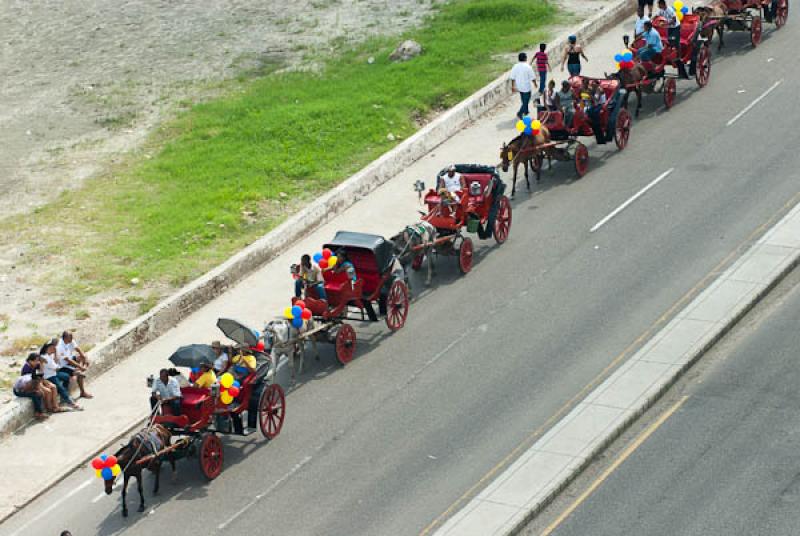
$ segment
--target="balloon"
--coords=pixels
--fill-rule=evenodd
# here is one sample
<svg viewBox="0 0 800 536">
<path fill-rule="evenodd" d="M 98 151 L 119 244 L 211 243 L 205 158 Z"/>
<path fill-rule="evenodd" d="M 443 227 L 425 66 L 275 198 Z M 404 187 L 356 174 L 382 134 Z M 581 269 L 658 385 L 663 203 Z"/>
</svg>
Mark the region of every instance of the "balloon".
<svg viewBox="0 0 800 536">
<path fill-rule="evenodd" d="M 121 470 L 120 466 L 117 464 L 115 464 L 112 468 L 111 466 L 112 474 L 112 475 L 116 477 L 117 476 L 120 474 Z"/>
<path fill-rule="evenodd" d="M 515 126 L 518 131 L 521 132 L 525 129 L 525 125 L 522 120 L 518 120 Z"/>
<path fill-rule="evenodd" d="M 301 328 L 303 325 L 303 319 L 301 318 L 296 318 L 292 319 L 292 326 L 297 329 Z"/>
<path fill-rule="evenodd" d="M 91 463 L 92 468 L 93 468 L 98 471 L 104 467 L 104 462 L 99 457 L 92 460 Z"/>
<path fill-rule="evenodd" d="M 533 132 L 531 128 L 530 127 L 526 127 L 524 131 L 524 134 L 529 135 L 531 135 Z"/>
<path fill-rule="evenodd" d="M 97 469 L 96 468 L 95 473 L 98 478 L 102 478 L 102 476 L 101 469 Z"/>
<path fill-rule="evenodd" d="M 680 12 L 684 14 L 684 15 L 689 13 L 689 8 L 687 6 L 683 6 L 680 11 Z"/>
<path fill-rule="evenodd" d="M 233 375 L 229 373 L 225 372 L 220 378 L 220 383 L 225 389 L 230 388 L 233 383 L 234 379 Z"/>
<path fill-rule="evenodd" d="M 324 259 L 328 259 L 332 256 L 332 252 L 330 249 L 326 248 L 324 248 L 322 252 L 322 255 Z"/>
<path fill-rule="evenodd" d="M 295 304 L 292 308 L 292 314 L 294 318 L 295 318 L 299 317 L 302 313 L 302 308 L 296 305 Z"/>
<path fill-rule="evenodd" d="M 530 126 L 532 119 L 530 116 L 526 116 L 522 118 L 523 123 L 527 126 Z"/>
<path fill-rule="evenodd" d="M 100 457 L 100 458 L 104 463 L 105 461 L 108 457 L 109 456 L 105 454 L 101 454 Z"/>
<path fill-rule="evenodd" d="M 240 388 L 241 386 L 240 382 L 237 380 L 235 380 L 232 385 L 231 387 L 233 387 Z"/>
<path fill-rule="evenodd" d="M 329 267 L 328 260 L 323 258 L 323 259 L 320 260 L 318 264 L 321 269 L 326 269 Z"/>
<path fill-rule="evenodd" d="M 313 315 L 311 310 L 307 309 L 304 309 L 301 315 L 301 317 L 303 320 L 307 320 L 311 319 Z"/>
<path fill-rule="evenodd" d="M 533 120 L 530 125 L 533 130 L 537 130 L 541 129 L 541 122 L 537 119 L 538 120 Z"/>
<path fill-rule="evenodd" d="M 302 309 L 306 308 L 306 305 L 304 301 L 300 300 L 296 300 L 293 305 L 301 308 Z"/>
<path fill-rule="evenodd" d="M 620 54 L 616 54 L 614 57 L 614 61 L 617 62 L 623 61 L 622 60 L 623 56 Z"/>
<path fill-rule="evenodd" d="M 192 373 L 197 374 L 201 371 L 200 370 L 199 367 L 192 367 L 191 370 Z"/>
<path fill-rule="evenodd" d="M 255 351 L 263 352 L 265 348 L 265 344 L 264 341 L 258 341 L 258 342 L 255 348 L 257 350 Z"/>
<path fill-rule="evenodd" d="M 101 474 L 103 479 L 106 480 L 111 480 L 114 476 L 112 471 L 111 468 L 106 467 L 101 470 Z"/>
<path fill-rule="evenodd" d="M 230 395 L 228 391 L 223 391 L 220 396 L 222 403 L 227 405 L 233 402 L 234 398 Z"/>
<path fill-rule="evenodd" d="M 673 2 L 673 7 L 678 11 L 680 11 L 684 6 L 683 2 L 680 0 L 675 0 L 674 4 Z"/>
<path fill-rule="evenodd" d="M 617 62 L 616 65 L 617 70 L 620 70 L 621 68 L 621 66 L 619 62 Z"/>
<path fill-rule="evenodd" d="M 230 394 L 230 396 L 234 398 L 238 396 L 240 392 L 240 388 L 232 386 L 226 391 Z"/>
<path fill-rule="evenodd" d="M 289 306 L 284 309 L 283 313 L 286 318 L 291 320 L 293 317 L 292 310 L 292 306 Z"/>
<path fill-rule="evenodd" d="M 633 55 L 631 51 L 628 51 L 624 53 L 622 57 L 624 61 L 630 61 L 633 59 Z"/>
<path fill-rule="evenodd" d="M 328 265 L 331 269 L 333 267 L 337 264 L 338 260 L 338 257 L 336 256 L 331 256 L 328 260 Z"/>
<path fill-rule="evenodd" d="M 318 253 L 320 252 L 313 254 L 313 259 L 315 263 L 319 263 L 319 261 L 323 258 L 322 253 Z"/>
<path fill-rule="evenodd" d="M 118 463 L 117 458 L 113 455 L 109 455 L 105 461 L 105 466 L 108 467 L 112 467 Z"/>
</svg>

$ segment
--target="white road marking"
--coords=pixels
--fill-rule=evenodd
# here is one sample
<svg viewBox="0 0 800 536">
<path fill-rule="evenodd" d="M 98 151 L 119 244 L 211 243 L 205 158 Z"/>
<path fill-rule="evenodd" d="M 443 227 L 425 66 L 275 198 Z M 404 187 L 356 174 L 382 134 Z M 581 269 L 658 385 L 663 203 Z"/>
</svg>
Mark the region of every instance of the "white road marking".
<svg viewBox="0 0 800 536">
<path fill-rule="evenodd" d="M 781 79 L 776 82 L 769 88 L 730 120 L 727 122 L 726 126 L 730 126 L 738 120 L 754 106 L 780 85 L 784 81 Z"/>
<path fill-rule="evenodd" d="M 251 508 L 267 495 L 287 480 L 298 471 L 313 458 L 310 456 L 306 456 L 288 472 L 283 476 L 272 484 L 269 488 L 255 496 L 253 499 L 238 511 L 227 520 L 218 526 L 218 530 L 223 530 L 241 515 Z"/>
<path fill-rule="evenodd" d="M 76 494 L 91 484 L 93 479 L 90 479 L 85 481 L 74 489 L 59 499 L 53 502 L 46 508 L 30 520 L 25 523 L 9 536 L 16 536 L 21 534 L 31 525 L 47 515 Z"/>
<path fill-rule="evenodd" d="M 670 168 L 655 179 L 627 200 L 617 208 L 593 226 L 589 231 L 593 233 L 613 218 L 628 206 L 661 181 L 674 171 L 674 168 Z"/>
</svg>

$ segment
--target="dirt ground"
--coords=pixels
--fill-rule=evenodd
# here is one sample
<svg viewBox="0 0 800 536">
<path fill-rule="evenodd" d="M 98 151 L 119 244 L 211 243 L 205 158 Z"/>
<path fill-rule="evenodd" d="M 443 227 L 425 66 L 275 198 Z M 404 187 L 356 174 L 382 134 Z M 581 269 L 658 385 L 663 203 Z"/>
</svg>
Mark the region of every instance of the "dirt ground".
<svg viewBox="0 0 800 536">
<path fill-rule="evenodd" d="M 397 34 L 419 22 L 439 0 L 296 0 L 292 2 L 233 0 L 194 2 L 186 0 L 92 0 L 48 2 L 0 1 L 0 136 L 0 212 L 24 219 L 25 213 L 79 186 L 83 180 L 101 172 L 138 147 L 160 122 L 171 115 L 184 102 L 213 97 L 215 82 L 243 75 L 251 76 L 277 68 L 313 68 L 315 54 L 328 51 L 334 39 L 358 40 L 374 34 Z M 20 241 L 0 246 L 0 403 L 9 396 L 7 388 L 30 345 L 65 329 L 74 330 L 86 350 L 174 289 L 135 287 L 95 297 L 76 308 L 67 298 L 54 299 L 37 282 L 50 259 L 33 262 L 26 257 L 28 246 Z M 564 6 L 581 19 L 602 7 L 608 0 L 565 0 Z"/>
</svg>

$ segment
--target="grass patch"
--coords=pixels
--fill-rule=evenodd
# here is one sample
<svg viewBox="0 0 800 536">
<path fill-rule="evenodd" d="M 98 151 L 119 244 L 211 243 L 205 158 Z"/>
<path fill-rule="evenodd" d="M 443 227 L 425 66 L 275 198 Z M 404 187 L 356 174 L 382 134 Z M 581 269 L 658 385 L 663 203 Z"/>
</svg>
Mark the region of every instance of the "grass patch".
<svg viewBox="0 0 800 536">
<path fill-rule="evenodd" d="M 75 314 L 75 319 L 80 321 L 88 319 L 91 316 L 88 310 L 78 310 Z"/>
<path fill-rule="evenodd" d="M 2 355 L 13 356 L 17 355 L 21 357 L 25 357 L 31 352 L 34 347 L 38 350 L 41 345 L 47 340 L 47 337 L 37 334 L 34 334 L 18 338 L 11 341 L 10 345 L 3 349 Z"/>
<path fill-rule="evenodd" d="M 117 329 L 121 327 L 126 324 L 126 321 L 116 317 L 112 317 L 109 322 L 109 327 L 112 329 Z"/>
<path fill-rule="evenodd" d="M 161 129 L 142 151 L 147 159 L 127 162 L 108 176 L 87 182 L 80 192 L 67 193 L 26 220 L 23 225 L 8 221 L 14 233 L 26 233 L 45 250 L 53 247 L 65 236 L 70 236 L 74 274 L 59 281 L 61 290 L 85 296 L 113 286 L 127 286 L 132 277 L 143 282 L 167 281 L 177 286 L 199 275 L 283 221 L 287 215 L 318 194 L 324 192 L 387 151 L 418 128 L 414 118 L 426 117 L 433 111 L 452 106 L 511 66 L 495 59 L 498 53 L 515 52 L 546 38 L 545 27 L 556 20 L 555 7 L 538 0 L 456 0 L 439 6 L 420 28 L 394 38 L 376 38 L 355 46 L 341 45 L 335 56 L 323 58 L 320 72 L 276 72 L 241 85 L 239 81 L 229 96 L 194 106 Z M 408 37 L 423 45 L 424 54 L 406 63 L 392 63 L 387 58 L 397 44 Z M 130 118 L 107 117 L 108 128 L 119 127 Z M 38 230 L 59 221 L 59 232 L 42 233 Z"/>
<path fill-rule="evenodd" d="M 152 294 L 144 298 L 139 302 L 138 309 L 138 314 L 141 315 L 145 314 L 155 307 L 157 305 L 161 298 L 158 294 Z"/>
</svg>

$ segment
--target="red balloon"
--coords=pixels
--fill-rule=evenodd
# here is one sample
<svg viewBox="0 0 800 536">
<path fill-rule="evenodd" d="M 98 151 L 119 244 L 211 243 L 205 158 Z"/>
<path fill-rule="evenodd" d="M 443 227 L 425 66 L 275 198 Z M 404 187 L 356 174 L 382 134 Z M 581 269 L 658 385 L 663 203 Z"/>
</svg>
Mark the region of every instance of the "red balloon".
<svg viewBox="0 0 800 536">
<path fill-rule="evenodd" d="M 104 461 L 98 457 L 96 458 L 95 458 L 91 461 L 91 465 L 93 469 L 98 470 L 102 469 L 104 466 Z"/>
<path fill-rule="evenodd" d="M 240 392 L 240 389 L 234 386 L 231 386 L 231 387 L 227 389 L 228 393 L 234 398 L 238 396 Z"/>
<path fill-rule="evenodd" d="M 256 346 L 255 349 L 258 351 L 263 352 L 265 348 L 265 344 L 264 341 L 259 341 Z"/>
<path fill-rule="evenodd" d="M 332 252 L 330 249 L 326 248 L 324 248 L 322 252 L 323 258 L 327 260 L 328 259 L 332 256 Z"/>
<path fill-rule="evenodd" d="M 305 309 L 306 307 L 306 305 L 303 300 L 297 300 L 292 304 L 302 308 L 300 309 Z"/>
<path fill-rule="evenodd" d="M 306 308 L 302 311 L 301 318 L 304 320 L 308 320 L 312 318 L 312 311 Z"/>
<path fill-rule="evenodd" d="M 117 464 L 118 462 L 117 458 L 113 455 L 109 455 L 106 460 L 105 463 L 105 467 L 109 467 L 110 468 Z"/>
<path fill-rule="evenodd" d="M 328 263 L 327 259 L 324 258 L 320 260 L 318 264 L 321 269 L 327 269 L 328 267 Z"/>
</svg>

